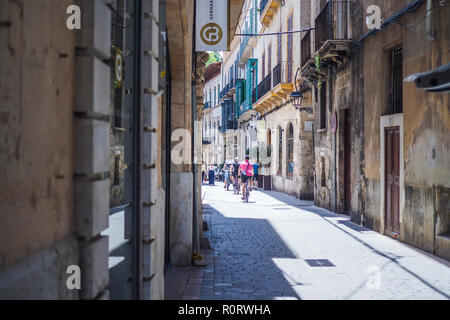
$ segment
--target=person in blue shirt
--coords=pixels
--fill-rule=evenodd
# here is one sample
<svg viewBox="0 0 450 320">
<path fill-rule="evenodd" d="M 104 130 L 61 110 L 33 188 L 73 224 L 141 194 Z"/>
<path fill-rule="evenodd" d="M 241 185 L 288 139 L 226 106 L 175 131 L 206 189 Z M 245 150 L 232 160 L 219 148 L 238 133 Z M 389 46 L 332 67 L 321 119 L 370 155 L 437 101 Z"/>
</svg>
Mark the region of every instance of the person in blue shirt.
<svg viewBox="0 0 450 320">
<path fill-rule="evenodd" d="M 253 188 L 257 190 L 258 189 L 259 173 L 259 165 L 256 160 L 253 164 L 253 170 L 254 168 L 253 176 L 251 180 L 251 184 L 252 188 L 253 190 Z"/>
</svg>

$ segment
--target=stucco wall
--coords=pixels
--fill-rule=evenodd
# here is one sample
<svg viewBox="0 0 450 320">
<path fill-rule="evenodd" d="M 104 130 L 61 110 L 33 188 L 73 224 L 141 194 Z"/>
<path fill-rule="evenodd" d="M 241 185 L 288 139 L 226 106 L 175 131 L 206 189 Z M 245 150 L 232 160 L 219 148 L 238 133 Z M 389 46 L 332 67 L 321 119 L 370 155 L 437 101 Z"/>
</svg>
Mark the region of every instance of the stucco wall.
<svg viewBox="0 0 450 320">
<path fill-rule="evenodd" d="M 414 83 L 403 83 L 403 135 L 404 147 L 402 151 L 404 158 L 404 188 L 405 208 L 401 215 L 401 226 L 400 239 L 430 252 L 434 252 L 434 239 L 437 234 L 450 232 L 450 227 L 446 221 L 436 228 L 435 221 L 437 213 L 436 204 L 442 197 L 448 197 L 448 189 L 450 185 L 450 143 L 448 138 L 450 130 L 449 94 L 427 93 L 416 88 Z M 375 224 L 381 223 L 379 203 L 375 200 L 383 196 L 380 178 L 380 162 L 384 161 L 380 156 L 380 116 L 386 114 L 388 109 L 389 60 L 387 55 L 388 49 L 397 43 L 403 46 L 403 77 L 435 68 L 450 61 L 449 46 L 449 25 L 450 5 L 445 6 L 433 12 L 437 27 L 436 40 L 432 41 L 426 37 L 426 22 L 407 29 L 397 24 L 391 25 L 374 37 L 366 41 L 364 48 L 365 62 L 364 74 L 365 82 L 365 153 L 366 161 L 364 173 L 367 179 L 368 195 L 374 198 L 367 200 L 365 219 L 372 221 L 374 228 L 384 230 L 384 226 Z M 423 5 L 418 11 L 407 15 L 400 23 L 411 24 L 422 18 L 427 6 Z M 382 8 L 390 8 L 390 1 L 379 1 Z M 390 15 L 393 11 L 385 10 L 385 16 Z M 443 209 L 448 215 L 448 207 Z"/>
<path fill-rule="evenodd" d="M 73 2 L 69 1 L 49 0 L 51 1 L 0 1 L 0 20 L 12 22 L 10 26 L 0 28 L 0 79 L 0 244 L 0 271 L 22 259 L 48 247 L 71 234 L 73 221 L 72 188 L 73 127 L 72 123 L 74 96 L 74 68 L 75 42 L 74 33 L 66 28 L 66 8 Z"/>
</svg>

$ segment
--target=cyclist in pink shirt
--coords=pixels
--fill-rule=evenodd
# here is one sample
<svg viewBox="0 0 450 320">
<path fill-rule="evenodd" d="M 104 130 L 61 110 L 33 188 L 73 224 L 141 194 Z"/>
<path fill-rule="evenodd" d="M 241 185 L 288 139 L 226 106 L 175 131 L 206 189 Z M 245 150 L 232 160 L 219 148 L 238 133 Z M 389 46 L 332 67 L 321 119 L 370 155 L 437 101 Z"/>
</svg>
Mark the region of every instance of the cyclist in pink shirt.
<svg viewBox="0 0 450 320">
<path fill-rule="evenodd" d="M 249 160 L 249 156 L 246 156 L 244 161 L 240 164 L 239 171 L 239 175 L 241 176 L 242 186 L 242 193 L 243 197 L 245 195 L 246 181 L 252 177 L 253 175 L 253 168 L 252 164 L 250 164 Z M 241 198 L 244 199 L 244 197 Z"/>
</svg>

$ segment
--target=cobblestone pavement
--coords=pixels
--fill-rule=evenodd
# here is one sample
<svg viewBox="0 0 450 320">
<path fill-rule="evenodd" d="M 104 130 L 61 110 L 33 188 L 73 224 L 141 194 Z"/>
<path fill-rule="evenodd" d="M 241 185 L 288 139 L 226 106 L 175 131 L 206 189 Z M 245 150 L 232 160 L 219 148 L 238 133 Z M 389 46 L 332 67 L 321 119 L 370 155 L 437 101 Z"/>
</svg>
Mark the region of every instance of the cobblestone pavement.
<svg viewBox="0 0 450 320">
<path fill-rule="evenodd" d="M 450 299 L 450 263 L 398 241 L 352 223 L 347 216 L 335 214 L 313 206 L 312 202 L 302 201 L 281 193 L 270 191 L 252 191 L 249 203 L 243 203 L 240 197 L 224 190 L 222 184 L 212 187 L 204 185 L 204 218 L 210 228 L 204 235 L 209 238 L 214 251 L 214 263 L 206 266 L 202 283 L 201 298 L 210 300 L 273 299 Z"/>
</svg>

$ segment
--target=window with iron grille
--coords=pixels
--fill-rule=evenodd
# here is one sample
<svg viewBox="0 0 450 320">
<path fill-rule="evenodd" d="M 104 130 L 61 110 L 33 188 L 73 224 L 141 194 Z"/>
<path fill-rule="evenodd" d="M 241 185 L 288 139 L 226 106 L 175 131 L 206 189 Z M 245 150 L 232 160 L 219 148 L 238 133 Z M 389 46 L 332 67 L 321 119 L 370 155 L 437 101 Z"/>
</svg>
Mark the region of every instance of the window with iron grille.
<svg viewBox="0 0 450 320">
<path fill-rule="evenodd" d="M 391 66 L 390 75 L 390 81 L 390 114 L 403 113 L 403 60 L 402 47 L 398 46 L 390 50 L 390 68 Z"/>
<path fill-rule="evenodd" d="M 320 129 L 325 129 L 326 127 L 326 83 L 322 83 L 320 90 L 320 115 L 319 113 L 320 121 Z"/>
</svg>

